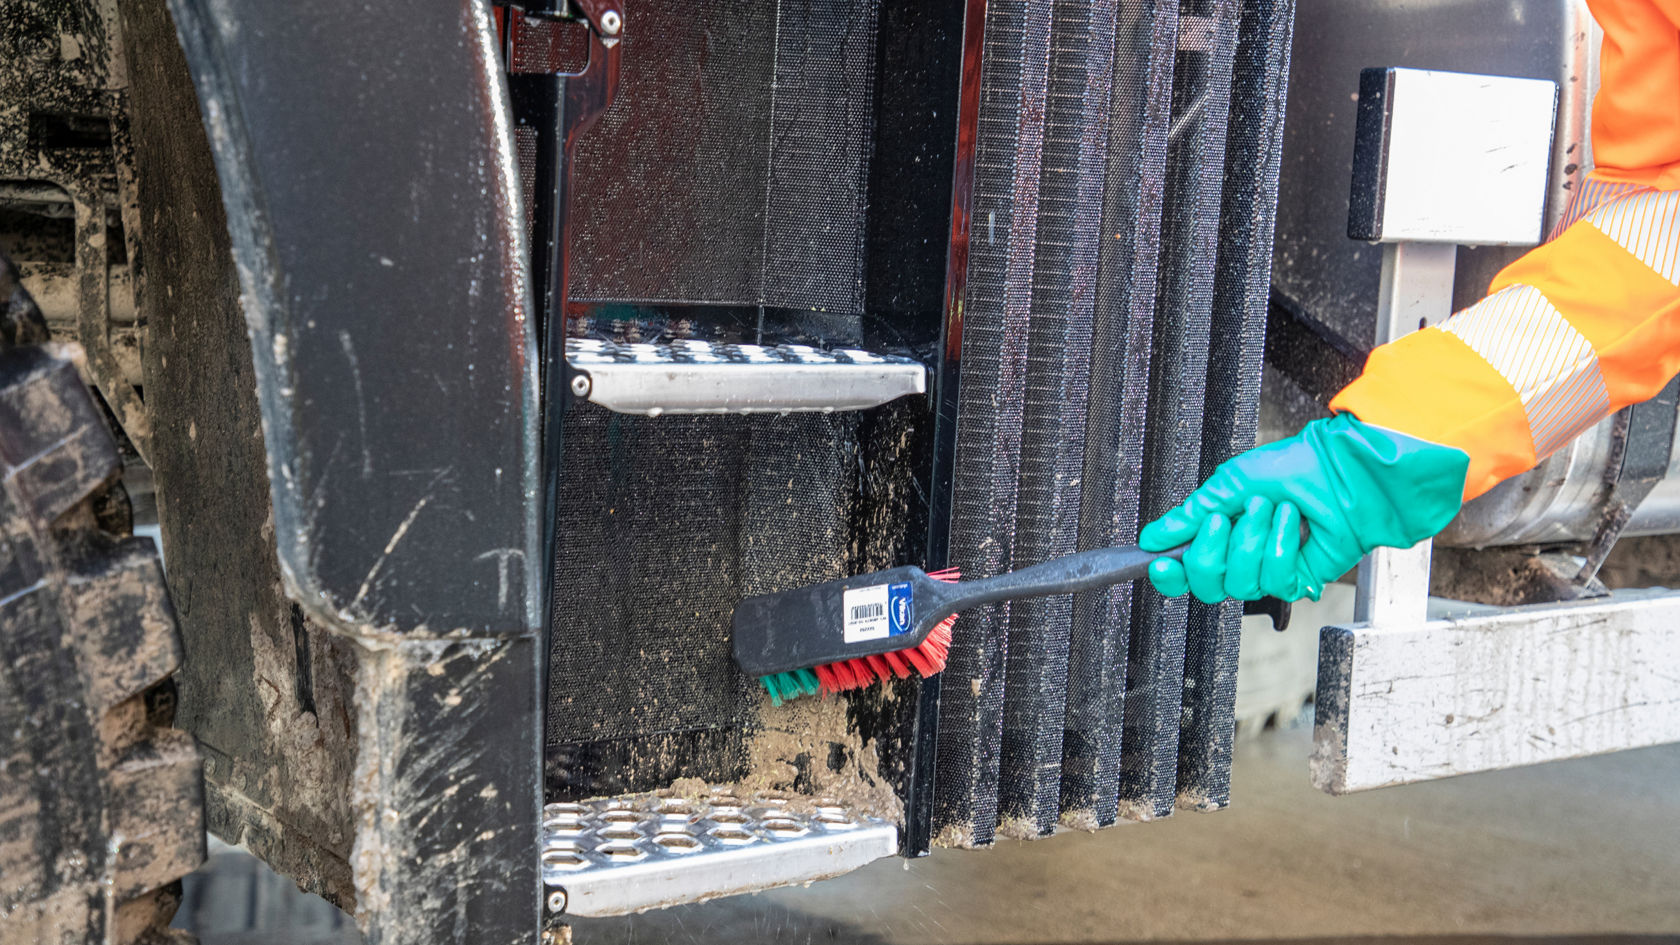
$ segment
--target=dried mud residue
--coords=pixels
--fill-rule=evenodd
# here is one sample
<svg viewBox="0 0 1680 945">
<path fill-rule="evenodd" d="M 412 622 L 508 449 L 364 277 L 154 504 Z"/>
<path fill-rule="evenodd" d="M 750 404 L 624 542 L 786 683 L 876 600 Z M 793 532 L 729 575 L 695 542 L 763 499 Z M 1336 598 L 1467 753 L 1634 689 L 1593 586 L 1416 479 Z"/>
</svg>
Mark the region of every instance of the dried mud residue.
<svg viewBox="0 0 1680 945">
<path fill-rule="evenodd" d="M 766 793 L 786 796 L 790 809 L 810 811 L 820 802 L 841 804 L 855 813 L 903 823 L 903 806 L 888 780 L 881 775 L 875 746 L 848 727 L 846 702 L 833 698 L 804 698 L 773 708 L 765 700 L 761 727 L 748 736 L 748 774 L 733 783 L 713 784 L 699 778 L 680 778 L 667 788 L 670 795 L 700 799 L 722 788 L 743 797 Z"/>
<path fill-rule="evenodd" d="M 1020 840 L 1034 840 L 1041 839 L 1049 835 L 1041 831 L 1036 820 L 1029 816 L 1010 816 L 1001 818 L 997 828 L 997 833 L 1002 836 Z"/>
<path fill-rule="evenodd" d="M 1059 823 L 1064 827 L 1089 833 L 1094 833 L 1104 828 L 1096 812 L 1088 807 L 1077 809 L 1065 809 L 1060 813 Z"/>
</svg>

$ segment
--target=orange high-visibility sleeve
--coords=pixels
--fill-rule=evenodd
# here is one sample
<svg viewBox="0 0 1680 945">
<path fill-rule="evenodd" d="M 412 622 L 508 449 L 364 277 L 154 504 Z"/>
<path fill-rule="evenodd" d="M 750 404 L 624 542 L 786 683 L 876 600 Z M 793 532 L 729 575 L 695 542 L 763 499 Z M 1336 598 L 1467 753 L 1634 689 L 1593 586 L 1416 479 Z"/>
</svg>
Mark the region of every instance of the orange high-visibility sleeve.
<svg viewBox="0 0 1680 945">
<path fill-rule="evenodd" d="M 1335 397 L 1331 409 L 1350 412 L 1364 421 L 1463 450 L 1472 458 L 1465 488 L 1466 500 L 1525 470 L 1615 410 L 1652 397 L 1680 370 L 1680 192 L 1643 189 L 1601 203 L 1553 240 L 1521 257 L 1495 277 L 1488 297 L 1444 321 L 1374 350 L 1361 376 Z"/>
<path fill-rule="evenodd" d="M 1665 189 L 1680 187 L 1680 0 L 1589 0 L 1588 5 L 1604 33 L 1600 59 L 1600 86 L 1592 110 L 1593 163 L 1603 180 L 1638 183 Z"/>
<path fill-rule="evenodd" d="M 1465 490 L 1466 499 L 1485 491 L 1499 481 L 1536 463 L 1527 416 L 1512 387 L 1494 367 L 1457 337 L 1432 325 L 1374 349 L 1361 376 L 1337 395 L 1329 405 L 1334 412 L 1350 412 L 1363 421 L 1427 441 L 1460 448 L 1471 456 Z"/>
<path fill-rule="evenodd" d="M 1494 278 L 1488 297 L 1441 323 L 1374 350 L 1362 375 L 1333 399 L 1331 409 L 1351 412 L 1365 421 L 1464 450 L 1472 457 L 1464 497 L 1473 498 L 1504 479 L 1524 471 L 1613 411 L 1653 396 L 1680 370 L 1680 58 L 1680 0 L 1588 0 L 1604 34 L 1592 125 L 1594 168 L 1574 191 L 1549 242 L 1520 258 Z"/>
</svg>

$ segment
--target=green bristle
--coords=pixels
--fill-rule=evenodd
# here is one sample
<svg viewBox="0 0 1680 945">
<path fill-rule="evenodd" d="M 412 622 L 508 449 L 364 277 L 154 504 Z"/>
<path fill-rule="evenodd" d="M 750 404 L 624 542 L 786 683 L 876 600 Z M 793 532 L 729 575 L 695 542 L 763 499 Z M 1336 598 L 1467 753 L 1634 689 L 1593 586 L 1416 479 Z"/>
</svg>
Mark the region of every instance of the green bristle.
<svg viewBox="0 0 1680 945">
<path fill-rule="evenodd" d="M 812 669 L 800 669 L 794 675 L 799 684 L 804 695 L 817 695 L 820 691 L 820 682 Z"/>
<path fill-rule="evenodd" d="M 760 681 L 771 698 L 773 705 L 778 706 L 784 702 L 805 695 L 816 695 L 819 691 L 820 685 L 814 673 L 809 668 L 774 674 L 760 677 Z"/>
</svg>

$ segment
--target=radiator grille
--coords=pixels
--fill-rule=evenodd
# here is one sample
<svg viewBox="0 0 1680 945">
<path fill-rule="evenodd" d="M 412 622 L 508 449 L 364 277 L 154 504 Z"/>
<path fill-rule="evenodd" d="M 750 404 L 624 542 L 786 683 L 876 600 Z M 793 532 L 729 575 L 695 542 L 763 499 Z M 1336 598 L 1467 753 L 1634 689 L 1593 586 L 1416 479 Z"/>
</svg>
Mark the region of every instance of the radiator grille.
<svg viewBox="0 0 1680 945">
<path fill-rule="evenodd" d="M 1078 550 L 1124 543 L 1254 436 L 1292 7 L 1291 0 L 987 0 L 979 63 L 967 271 L 960 303 L 954 416 L 914 404 L 866 415 L 630 418 L 576 404 L 565 419 L 548 717 L 548 787 L 557 798 L 663 787 L 674 778 L 741 776 L 762 700 L 728 658 L 729 611 L 740 597 L 899 563 L 953 564 L 968 575 L 994 574 Z M 736 0 L 702 7 L 649 0 L 627 34 L 620 100 L 582 140 L 570 244 L 576 261 L 572 298 L 652 331 L 780 309 L 831 332 L 898 339 L 923 358 L 940 349 L 927 314 L 866 311 L 892 281 L 888 227 L 868 191 L 879 148 L 882 30 L 914 0 L 821 4 Z M 1227 803 L 1239 610 L 1163 600 L 1145 585 L 979 608 L 960 618 L 939 698 L 913 699 L 909 686 L 849 706 L 852 727 L 878 740 L 884 769 L 902 794 L 928 788 L 909 742 L 932 751 L 932 828 L 944 844 L 986 845 L 1002 834 L 1039 837 L 1064 824 L 1088 828 Z M 949 562 L 921 561 L 914 517 L 942 507 L 946 491 Z M 931 445 L 955 425 L 949 483 L 940 480 Z"/>
<path fill-rule="evenodd" d="M 962 375 L 951 530 L 952 560 L 975 575 L 1022 567 L 1074 550 L 1135 541 L 1137 526 L 1176 504 L 1219 462 L 1253 442 L 1277 149 L 1291 10 L 1287 3 L 1228 0 L 1059 0 L 1051 4 L 988 4 L 973 208 L 975 231 L 963 320 Z M 1181 802 L 1209 809 L 1226 803 L 1239 610 L 1164 600 L 1147 588 L 1119 589 L 996 606 L 959 619 L 942 693 L 935 825 L 944 843 L 984 846 L 998 834 L 1044 836 L 1060 822 L 1085 827 L 1166 816 Z"/>
</svg>

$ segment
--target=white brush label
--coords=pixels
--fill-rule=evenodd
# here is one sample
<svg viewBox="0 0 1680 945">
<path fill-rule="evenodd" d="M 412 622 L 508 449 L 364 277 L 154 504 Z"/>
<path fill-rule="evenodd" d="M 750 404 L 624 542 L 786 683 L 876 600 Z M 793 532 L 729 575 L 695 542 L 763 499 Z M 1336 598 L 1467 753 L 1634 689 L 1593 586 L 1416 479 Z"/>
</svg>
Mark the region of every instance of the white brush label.
<svg viewBox="0 0 1680 945">
<path fill-rule="evenodd" d="M 908 582 L 876 585 L 844 591 L 842 595 L 843 621 L 843 636 L 846 644 L 880 639 L 905 633 L 911 629 L 913 614 L 911 586 Z"/>
</svg>

